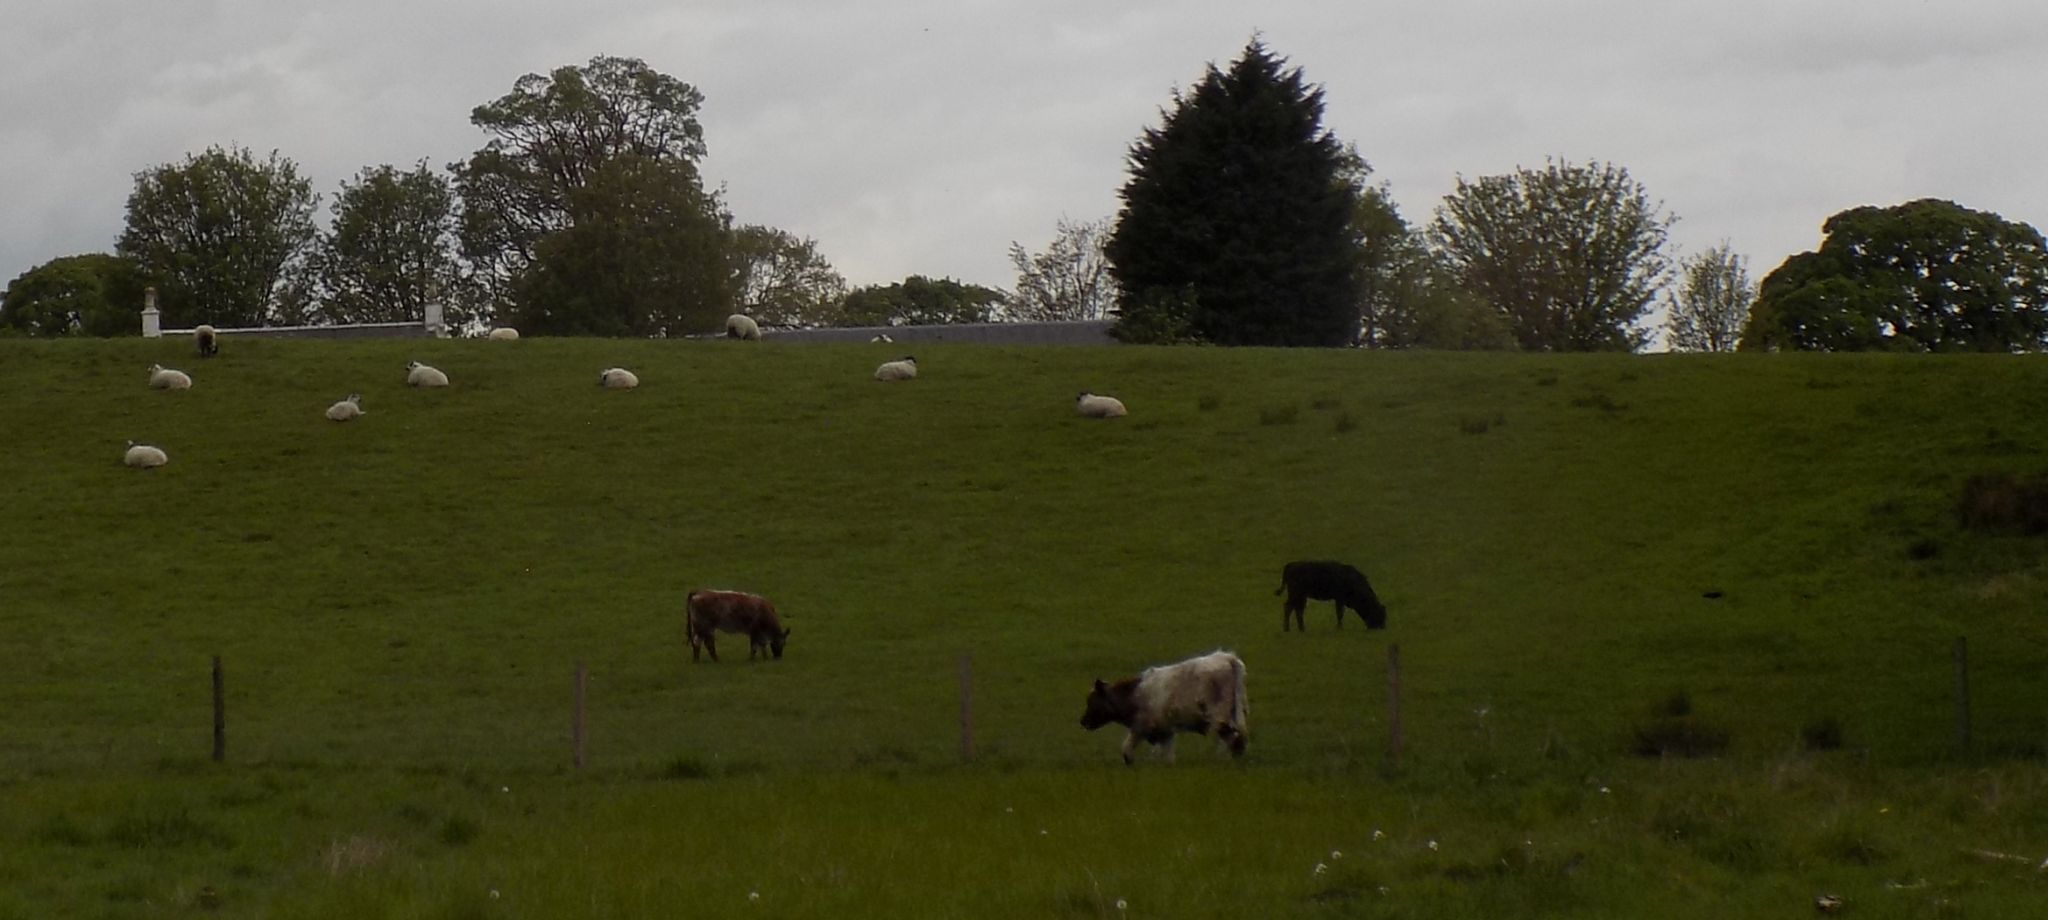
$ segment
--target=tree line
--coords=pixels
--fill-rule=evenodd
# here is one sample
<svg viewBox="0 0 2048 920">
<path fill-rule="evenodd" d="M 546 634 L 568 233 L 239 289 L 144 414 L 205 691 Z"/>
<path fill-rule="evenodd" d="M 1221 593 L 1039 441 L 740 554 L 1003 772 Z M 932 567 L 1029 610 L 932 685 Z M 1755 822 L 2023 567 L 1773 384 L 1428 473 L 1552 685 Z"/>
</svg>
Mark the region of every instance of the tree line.
<svg viewBox="0 0 2048 920">
<path fill-rule="evenodd" d="M 168 324 L 242 325 L 416 321 L 431 302 L 464 328 L 509 323 L 534 334 L 662 336 L 716 330 L 728 312 L 748 312 L 767 325 L 850 325 L 1115 318 L 1114 334 L 1131 342 L 1568 351 L 1638 351 L 1660 335 L 1672 349 L 2030 351 L 2048 347 L 2048 247 L 2034 227 L 1936 199 L 1846 210 L 1827 219 L 1820 249 L 1793 256 L 1758 282 L 1729 242 L 1680 258 L 1668 243 L 1675 217 L 1620 165 L 1556 159 L 1501 175 L 1456 178 L 1454 188 L 1420 225 L 1403 216 L 1363 155 L 1323 126 L 1323 90 L 1255 38 L 1227 67 L 1212 66 L 1131 144 L 1118 214 L 1098 221 L 1060 220 L 1045 250 L 1012 243 L 1013 292 L 923 276 L 851 290 L 811 239 L 736 220 L 697 170 L 705 151 L 698 90 L 635 59 L 608 57 L 519 78 L 509 94 L 473 109 L 471 120 L 489 139 L 468 158 L 445 168 L 373 166 L 339 185 L 327 228 L 314 226 L 320 198 L 288 158 L 219 147 L 137 174 L 116 252 L 57 258 L 17 278 L 0 304 L 0 326 L 34 334 L 126 335 L 143 285 L 157 286 Z"/>
</svg>

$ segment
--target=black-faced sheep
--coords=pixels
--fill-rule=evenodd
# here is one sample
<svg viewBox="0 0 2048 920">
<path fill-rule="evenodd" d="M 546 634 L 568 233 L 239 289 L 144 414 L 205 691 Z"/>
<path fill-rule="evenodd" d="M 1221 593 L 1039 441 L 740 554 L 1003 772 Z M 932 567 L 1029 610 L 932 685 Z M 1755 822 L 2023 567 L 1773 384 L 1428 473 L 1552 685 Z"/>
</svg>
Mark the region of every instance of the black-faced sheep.
<svg viewBox="0 0 2048 920">
<path fill-rule="evenodd" d="M 911 380 L 917 376 L 917 365 L 914 356 L 907 357 L 879 365 L 874 374 L 874 379 L 881 381 Z"/>
</svg>

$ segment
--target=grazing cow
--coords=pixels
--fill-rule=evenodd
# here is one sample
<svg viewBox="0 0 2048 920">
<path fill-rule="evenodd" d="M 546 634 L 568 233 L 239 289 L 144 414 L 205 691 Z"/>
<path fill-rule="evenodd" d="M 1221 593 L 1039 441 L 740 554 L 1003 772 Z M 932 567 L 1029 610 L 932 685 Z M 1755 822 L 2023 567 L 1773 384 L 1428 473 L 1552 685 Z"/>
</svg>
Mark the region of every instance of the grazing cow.
<svg viewBox="0 0 2048 920">
<path fill-rule="evenodd" d="M 1137 743 L 1140 739 L 1164 748 L 1167 761 L 1172 763 L 1175 732 L 1186 731 L 1211 734 L 1228 745 L 1234 757 L 1244 754 L 1248 729 L 1248 699 L 1245 688 L 1245 665 L 1236 655 L 1222 650 L 1170 665 L 1148 668 L 1137 677 L 1109 683 L 1096 679 L 1079 724 L 1090 732 L 1114 721 L 1129 729 L 1121 750 L 1125 764 L 1132 764 Z"/>
<path fill-rule="evenodd" d="M 1283 633 L 1292 626 L 1305 631 L 1304 611 L 1307 599 L 1332 600 L 1336 603 L 1337 625 L 1341 629 L 1346 606 L 1357 613 L 1369 629 L 1384 629 L 1387 612 L 1362 572 L 1347 564 L 1326 560 L 1289 562 L 1283 567 L 1282 586 L 1274 592 L 1276 596 L 1284 591 L 1289 595 L 1283 605 Z"/>
<path fill-rule="evenodd" d="M 781 659 L 790 630 L 782 627 L 773 604 L 761 596 L 739 592 L 718 590 L 698 590 L 690 593 L 686 600 L 686 631 L 691 648 L 693 661 L 699 660 L 700 650 L 708 652 L 712 661 L 719 661 L 715 646 L 715 634 L 720 631 L 746 634 L 750 641 L 750 661 L 759 655 Z"/>
</svg>

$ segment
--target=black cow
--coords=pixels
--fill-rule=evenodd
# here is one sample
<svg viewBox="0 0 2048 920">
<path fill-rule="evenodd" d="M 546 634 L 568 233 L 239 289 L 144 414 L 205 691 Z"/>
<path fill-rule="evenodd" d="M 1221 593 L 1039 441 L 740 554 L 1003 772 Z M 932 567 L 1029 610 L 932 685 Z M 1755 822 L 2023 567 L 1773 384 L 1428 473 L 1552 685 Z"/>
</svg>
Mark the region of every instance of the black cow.
<svg viewBox="0 0 2048 920">
<path fill-rule="evenodd" d="M 1363 620 L 1369 629 L 1384 629 L 1386 622 L 1387 610 L 1377 597 L 1364 574 L 1352 566 L 1334 561 L 1292 561 L 1283 567 L 1282 585 L 1274 594 L 1286 592 L 1288 596 L 1283 606 L 1283 632 L 1291 627 L 1305 631 L 1304 612 L 1307 599 L 1332 600 L 1336 603 L 1337 625 L 1342 628 L 1344 610 L 1349 607 Z"/>
</svg>

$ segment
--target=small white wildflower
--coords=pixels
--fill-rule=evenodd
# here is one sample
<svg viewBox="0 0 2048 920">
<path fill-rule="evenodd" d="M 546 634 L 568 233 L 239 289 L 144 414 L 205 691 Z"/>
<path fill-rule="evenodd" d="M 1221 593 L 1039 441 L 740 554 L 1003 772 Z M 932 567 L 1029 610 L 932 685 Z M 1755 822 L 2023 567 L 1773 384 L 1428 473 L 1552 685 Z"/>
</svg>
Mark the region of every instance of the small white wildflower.
<svg viewBox="0 0 2048 920">
<path fill-rule="evenodd" d="M 1042 836 L 1047 836 L 1049 832 L 1045 829 L 1040 829 L 1039 833 Z"/>
<path fill-rule="evenodd" d="M 1383 885 L 1378 887 L 1377 892 L 1383 896 L 1390 894 L 1390 889 L 1386 886 Z"/>
<path fill-rule="evenodd" d="M 760 895 L 758 891 L 750 891 L 748 897 L 749 901 L 757 901 L 760 899 Z"/>
<path fill-rule="evenodd" d="M 1332 850 L 1330 853 L 1330 859 L 1334 861 L 1342 858 L 1342 853 L 1338 850 Z"/>
<path fill-rule="evenodd" d="M 1115 903 L 1116 909 L 1121 912 L 1127 910 L 1127 902 L 1123 899 L 1119 898 Z"/>
<path fill-rule="evenodd" d="M 1372 840 L 1381 840 L 1384 836 L 1383 832 L 1379 829 L 1375 828 L 1372 833 Z"/>
<path fill-rule="evenodd" d="M 500 898 L 500 892 L 496 889 L 490 889 L 488 893 L 491 899 L 496 899 Z"/>
<path fill-rule="evenodd" d="M 1319 863 L 1314 866 L 1312 874 L 1318 876 L 1322 874 L 1327 870 L 1327 866 L 1323 863 Z"/>
<path fill-rule="evenodd" d="M 509 786 L 501 786 L 501 793 L 505 793 L 509 794 L 510 790 L 509 791 Z"/>
<path fill-rule="evenodd" d="M 1602 794 L 1610 794 L 1610 788 L 1606 786 L 1602 786 L 1598 791 Z"/>
<path fill-rule="evenodd" d="M 1006 814 L 1007 813 L 1014 813 L 1014 807 L 1006 806 L 1004 810 Z"/>
<path fill-rule="evenodd" d="M 1439 845 L 1437 841 L 1432 839 L 1427 842 L 1427 848 L 1432 851 L 1436 851 L 1439 849 Z"/>
</svg>

